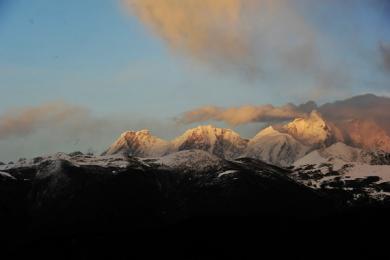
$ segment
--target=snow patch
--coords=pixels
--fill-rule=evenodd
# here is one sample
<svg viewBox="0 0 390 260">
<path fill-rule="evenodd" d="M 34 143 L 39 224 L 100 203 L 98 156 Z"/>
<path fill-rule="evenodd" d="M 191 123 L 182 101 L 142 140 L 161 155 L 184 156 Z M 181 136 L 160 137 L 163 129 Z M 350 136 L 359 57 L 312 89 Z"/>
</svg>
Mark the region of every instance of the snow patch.
<svg viewBox="0 0 390 260">
<path fill-rule="evenodd" d="M 16 178 L 15 178 L 9 174 L 5 172 L 1 172 L 0 170 L 0 176 L 3 177 L 10 179 L 16 180 Z"/>
<path fill-rule="evenodd" d="M 219 178 L 226 175 L 233 174 L 237 172 L 237 170 L 229 170 L 218 174 L 218 178 Z"/>
<path fill-rule="evenodd" d="M 346 172 L 344 176 L 347 177 L 354 178 L 352 179 L 363 178 L 372 176 L 376 176 L 381 178 L 381 181 L 377 183 L 386 182 L 390 182 L 390 165 L 377 165 L 357 164 L 353 164 L 353 166 L 349 168 Z"/>
</svg>

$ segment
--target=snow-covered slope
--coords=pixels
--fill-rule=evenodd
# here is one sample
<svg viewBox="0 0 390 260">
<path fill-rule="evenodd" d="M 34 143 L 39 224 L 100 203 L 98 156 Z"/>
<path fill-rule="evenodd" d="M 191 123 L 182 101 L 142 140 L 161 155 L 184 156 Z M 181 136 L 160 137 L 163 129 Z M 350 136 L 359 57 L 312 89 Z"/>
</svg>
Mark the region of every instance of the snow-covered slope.
<svg viewBox="0 0 390 260">
<path fill-rule="evenodd" d="M 294 163 L 294 168 L 296 179 L 316 188 L 321 188 L 332 189 L 336 187 L 345 187 L 345 189 L 362 189 L 363 186 L 366 193 L 367 191 L 374 196 L 380 196 L 389 195 L 382 192 L 377 192 L 382 189 L 381 185 L 386 185 L 390 180 L 390 162 L 388 154 L 366 151 L 361 149 L 348 146 L 342 143 L 337 143 L 327 148 L 313 151 Z"/>
<path fill-rule="evenodd" d="M 240 137 L 239 134 L 229 129 L 217 128 L 209 125 L 207 126 L 200 126 L 196 128 L 188 130 L 181 136 L 172 141 L 171 151 L 180 151 L 184 150 L 197 149 L 207 151 L 222 158 L 231 159 L 238 157 L 243 153 L 246 147 L 248 141 Z"/>
<path fill-rule="evenodd" d="M 390 182 L 390 165 L 377 165 L 359 164 L 355 164 L 345 171 L 345 177 L 348 178 L 363 178 L 372 176 L 373 177 L 378 177 L 380 178 L 380 182 Z"/>
<path fill-rule="evenodd" d="M 294 138 L 288 134 L 279 132 L 271 126 L 259 132 L 254 138 L 252 138 L 249 142 L 244 156 L 262 160 L 276 165 L 285 166 L 289 165 L 299 158 L 305 155 L 309 148 L 298 141 Z"/>
<path fill-rule="evenodd" d="M 164 156 L 153 162 L 155 164 L 169 167 L 178 171 L 185 172 L 191 171 L 192 172 L 202 172 L 217 171 L 223 167 L 226 163 L 225 160 L 210 153 L 206 151 L 198 150 L 185 150 L 177 152 Z"/>
<path fill-rule="evenodd" d="M 93 166 L 97 166 L 107 168 L 113 167 L 118 168 L 125 168 L 129 166 L 132 162 L 127 155 L 120 154 L 99 156 L 82 154 L 82 153 L 75 155 L 71 155 L 64 153 L 57 153 L 50 155 L 37 157 L 30 159 L 24 159 L 12 164 L 8 164 L 0 165 L 0 171 L 8 172 L 17 169 L 32 169 L 37 167 L 42 164 L 55 161 L 61 160 L 68 161 L 76 166 L 86 166 L 84 165 Z"/>
<path fill-rule="evenodd" d="M 326 148 L 316 150 L 297 160 L 294 164 L 296 166 L 312 164 L 316 164 L 331 163 L 334 165 L 342 165 L 348 163 L 355 163 L 375 165 L 390 165 L 390 155 L 383 152 L 377 151 L 368 151 L 358 148 L 352 147 L 340 142 L 339 142 Z"/>
<path fill-rule="evenodd" d="M 133 156 L 146 157 L 151 157 L 160 156 L 166 153 L 169 147 L 169 142 L 156 137 L 152 135 L 149 130 L 143 130 L 139 131 L 128 131 L 122 134 L 109 148 L 103 155 L 110 155 L 120 153 L 126 153 Z"/>
<path fill-rule="evenodd" d="M 370 164 L 373 158 L 366 152 L 361 149 L 352 147 L 340 142 L 332 145 L 326 148 L 315 150 L 303 157 L 297 160 L 293 165 L 298 166 L 312 164 L 316 164 L 331 163 L 334 165 L 342 165 L 353 162 Z"/>
</svg>

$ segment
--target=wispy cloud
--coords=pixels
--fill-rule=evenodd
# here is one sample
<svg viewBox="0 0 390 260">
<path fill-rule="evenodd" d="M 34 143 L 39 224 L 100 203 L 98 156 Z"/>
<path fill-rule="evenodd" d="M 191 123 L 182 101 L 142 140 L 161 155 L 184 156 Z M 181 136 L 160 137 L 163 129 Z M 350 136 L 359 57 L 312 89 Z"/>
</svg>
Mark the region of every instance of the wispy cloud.
<svg viewBox="0 0 390 260">
<path fill-rule="evenodd" d="M 270 105 L 260 105 L 256 106 L 250 105 L 238 107 L 225 108 L 221 108 L 213 106 L 207 106 L 195 109 L 184 113 L 177 118 L 177 122 L 184 124 L 199 123 L 210 121 L 220 121 L 232 125 L 243 125 L 253 123 L 270 123 L 281 122 L 293 119 L 297 117 L 304 117 L 313 110 L 317 110 L 326 118 L 334 122 L 339 122 L 347 120 L 358 119 L 374 121 L 386 130 L 390 134 L 390 97 L 381 97 L 370 94 L 366 94 L 348 99 L 325 104 L 321 106 L 317 106 L 313 101 L 300 105 L 288 104 L 283 106 L 277 107 Z"/>
<path fill-rule="evenodd" d="M 87 116 L 88 112 L 86 109 L 76 106 L 72 106 L 62 102 L 52 102 L 33 107 L 20 108 L 7 111 L 0 115 L 0 139 L 12 136 L 24 136 L 32 133 L 38 129 L 60 124 L 69 121 L 77 120 L 81 123 L 81 119 Z"/>
<path fill-rule="evenodd" d="M 374 121 L 383 128 L 390 134 L 390 97 L 381 96 L 377 96 L 370 94 L 358 96 L 355 97 L 322 105 L 319 109 L 324 116 L 331 120 L 336 121 L 340 121 L 354 119 L 360 119 Z"/>
<path fill-rule="evenodd" d="M 142 118 L 138 115 L 127 112 L 122 114 L 121 113 L 104 115 L 104 116 L 94 114 L 88 108 L 59 101 L 40 104 L 36 106 L 20 107 L 8 110 L 0 114 L 0 161 L 10 160 L 14 160 L 20 157 L 30 157 L 49 153 L 93 150 L 98 153 L 106 149 L 123 131 L 132 130 L 151 129 L 154 135 L 169 137 L 179 134 L 183 129 L 177 127 L 175 123 L 171 121 L 165 122 L 155 118 Z"/>
<path fill-rule="evenodd" d="M 306 112 L 303 108 L 290 104 L 279 107 L 275 107 L 272 105 L 250 106 L 246 106 L 227 108 L 221 108 L 213 106 L 208 106 L 199 108 L 186 112 L 176 119 L 178 123 L 187 124 L 203 122 L 212 120 L 215 121 L 221 121 L 231 125 L 239 125 L 257 122 L 277 122 L 289 120 L 298 117 L 305 116 Z"/>
</svg>

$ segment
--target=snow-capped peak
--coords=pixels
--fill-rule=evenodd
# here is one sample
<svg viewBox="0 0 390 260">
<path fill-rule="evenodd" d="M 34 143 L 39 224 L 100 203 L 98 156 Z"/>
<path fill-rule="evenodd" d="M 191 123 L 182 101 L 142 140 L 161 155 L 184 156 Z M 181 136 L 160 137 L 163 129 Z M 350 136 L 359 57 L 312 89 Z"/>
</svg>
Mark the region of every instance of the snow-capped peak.
<svg viewBox="0 0 390 260">
<path fill-rule="evenodd" d="M 270 127 L 267 127 L 260 131 L 253 139 L 255 139 L 266 136 L 277 135 L 281 134 L 282 133 L 278 131 L 272 126 L 268 126 Z"/>
<path fill-rule="evenodd" d="M 211 125 L 203 125 L 188 130 L 181 136 L 183 137 L 187 137 L 195 134 L 196 135 L 201 135 L 206 136 L 211 139 L 215 138 L 217 136 L 224 135 L 228 135 L 236 137 L 240 137 L 239 134 L 230 129 L 222 128 L 218 128 Z"/>
<path fill-rule="evenodd" d="M 293 122 L 289 123 L 282 128 L 285 132 L 289 134 L 301 142 L 306 145 L 312 146 L 325 144 L 329 142 L 333 137 L 333 133 L 332 128 L 322 117 L 318 111 L 314 110 L 305 118 L 296 118 Z"/>
<path fill-rule="evenodd" d="M 336 128 L 332 124 L 325 121 L 319 112 L 314 110 L 306 117 L 298 118 L 283 126 L 269 126 L 258 133 L 255 137 L 251 139 L 246 150 L 245 156 L 260 159 L 277 165 L 286 166 L 305 155 L 311 150 L 320 147 L 325 147 L 339 140 L 339 134 Z"/>
<path fill-rule="evenodd" d="M 172 141 L 172 145 L 171 149 L 174 151 L 178 151 L 194 149 L 198 149 L 206 151 L 224 158 L 231 159 L 240 156 L 245 149 L 248 141 L 241 138 L 239 134 L 230 129 L 219 128 L 209 125 L 204 126 L 200 126 L 186 131 L 184 134 Z"/>
<path fill-rule="evenodd" d="M 120 136 L 110 147 L 104 154 L 108 155 L 112 154 L 121 153 L 126 153 L 135 156 L 145 157 L 152 156 L 160 156 L 164 154 L 168 148 L 169 143 L 166 141 L 156 137 L 152 135 L 149 130 L 144 129 L 139 131 L 127 131 L 121 134 Z"/>
<path fill-rule="evenodd" d="M 151 136 L 151 134 L 150 130 L 146 129 L 142 129 L 144 130 L 136 131 L 126 131 L 121 134 L 121 137 L 124 137 L 132 135 L 138 135 L 138 136 L 142 135 L 146 135 Z"/>
<path fill-rule="evenodd" d="M 241 138 L 239 134 L 229 129 L 217 128 L 210 125 L 206 125 L 187 130 L 184 134 L 170 142 L 163 140 L 152 135 L 149 130 L 133 131 L 129 131 L 122 133 L 118 139 L 104 154 L 126 153 L 134 156 L 143 157 L 157 157 L 178 151 L 196 149 L 207 151 L 223 158 L 232 159 L 241 156 L 246 147 L 247 140 Z"/>
<path fill-rule="evenodd" d="M 305 155 L 305 154 L 310 148 L 302 144 L 293 137 L 287 133 L 283 133 L 277 130 L 274 127 L 270 126 L 261 131 L 253 138 L 249 142 L 245 154 L 245 156 L 258 159 L 274 164 L 284 166 L 290 165 L 292 163 L 297 159 Z"/>
</svg>

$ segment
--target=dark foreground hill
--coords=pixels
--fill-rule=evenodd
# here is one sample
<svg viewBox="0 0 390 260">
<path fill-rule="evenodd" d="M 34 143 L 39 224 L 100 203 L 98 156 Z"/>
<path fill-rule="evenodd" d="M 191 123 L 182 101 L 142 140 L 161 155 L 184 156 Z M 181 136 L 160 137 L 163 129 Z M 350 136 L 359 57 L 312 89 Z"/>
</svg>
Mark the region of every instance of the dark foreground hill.
<svg viewBox="0 0 390 260">
<path fill-rule="evenodd" d="M 275 257 L 286 254 L 295 259 L 309 258 L 335 254 L 338 249 L 343 249 L 343 254 L 353 256 L 369 252 L 373 254 L 380 252 L 380 243 L 373 243 L 378 236 L 389 234 L 388 222 L 390 214 L 385 204 L 373 202 L 357 207 L 338 201 L 344 197 L 313 190 L 291 179 L 287 170 L 267 164 L 257 160 L 244 158 L 234 161 L 212 158 L 200 151 L 182 153 L 165 161 L 153 160 L 141 160 L 125 156 L 96 157 L 80 155 L 40 158 L 32 162 L 3 168 L 0 177 L 0 222 L 2 226 L 0 246 L 4 255 L 81 259 L 105 258 L 110 259 L 146 258 L 211 259 L 252 259 L 271 254 Z M 190 159 L 194 156 L 203 160 Z M 371 244 L 379 247 L 371 249 Z M 350 243 L 355 246 L 348 249 Z"/>
</svg>

